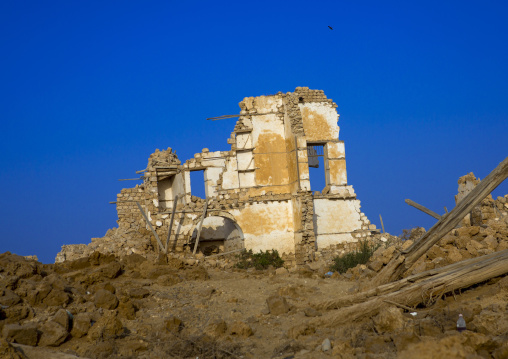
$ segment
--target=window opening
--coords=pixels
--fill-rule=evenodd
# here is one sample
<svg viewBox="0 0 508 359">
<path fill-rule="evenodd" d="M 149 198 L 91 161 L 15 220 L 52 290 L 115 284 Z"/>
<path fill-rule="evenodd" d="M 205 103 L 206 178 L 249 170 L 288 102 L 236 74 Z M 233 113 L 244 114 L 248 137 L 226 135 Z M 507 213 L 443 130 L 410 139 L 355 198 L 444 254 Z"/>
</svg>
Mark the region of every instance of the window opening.
<svg viewBox="0 0 508 359">
<path fill-rule="evenodd" d="M 204 199 L 206 198 L 205 181 L 205 177 L 204 170 L 196 170 L 194 171 L 190 171 L 190 177 L 191 195 Z"/>
<path fill-rule="evenodd" d="M 324 145 L 316 144 L 308 144 L 307 148 L 308 154 L 309 178 L 312 191 L 322 191 L 326 185 L 325 169 L 324 162 Z"/>
<path fill-rule="evenodd" d="M 174 198 L 173 187 L 173 183 L 176 176 L 167 176 L 158 180 L 159 205 L 162 210 L 169 209 L 167 208 L 172 208 L 172 203 Z"/>
</svg>

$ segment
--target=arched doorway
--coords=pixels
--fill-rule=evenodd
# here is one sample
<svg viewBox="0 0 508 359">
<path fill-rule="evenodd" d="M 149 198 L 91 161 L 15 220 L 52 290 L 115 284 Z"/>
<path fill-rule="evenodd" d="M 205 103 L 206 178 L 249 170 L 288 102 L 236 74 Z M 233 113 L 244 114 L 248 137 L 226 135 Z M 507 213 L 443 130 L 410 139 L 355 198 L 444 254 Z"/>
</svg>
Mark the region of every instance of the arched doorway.
<svg viewBox="0 0 508 359">
<path fill-rule="evenodd" d="M 197 251 L 202 253 L 206 256 L 235 250 L 244 248 L 244 236 L 242 230 L 235 221 L 228 217 L 216 216 L 209 216 L 204 219 L 202 227 Z M 192 232 L 191 243 L 195 243 L 197 232 L 197 225 Z"/>
</svg>

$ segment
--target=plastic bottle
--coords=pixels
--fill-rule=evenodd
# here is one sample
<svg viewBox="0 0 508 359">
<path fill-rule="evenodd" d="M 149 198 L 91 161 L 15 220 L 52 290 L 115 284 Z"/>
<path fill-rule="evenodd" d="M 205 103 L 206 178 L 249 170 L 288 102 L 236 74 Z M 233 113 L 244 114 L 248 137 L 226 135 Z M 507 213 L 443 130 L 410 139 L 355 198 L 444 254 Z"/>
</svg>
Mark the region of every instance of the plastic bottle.
<svg viewBox="0 0 508 359">
<path fill-rule="evenodd" d="M 457 330 L 458 332 L 462 332 L 466 330 L 466 323 L 464 319 L 462 314 L 459 314 L 459 318 L 457 322 Z"/>
</svg>

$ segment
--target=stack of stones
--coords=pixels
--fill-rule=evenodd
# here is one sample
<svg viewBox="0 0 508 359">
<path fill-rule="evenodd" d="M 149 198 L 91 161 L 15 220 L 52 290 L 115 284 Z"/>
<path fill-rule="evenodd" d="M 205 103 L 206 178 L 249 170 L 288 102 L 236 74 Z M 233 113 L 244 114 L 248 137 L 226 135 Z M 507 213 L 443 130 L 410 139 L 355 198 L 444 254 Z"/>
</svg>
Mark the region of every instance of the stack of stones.
<svg viewBox="0 0 508 359">
<path fill-rule="evenodd" d="M 146 258 L 153 258 L 155 254 L 154 248 L 156 244 L 149 231 L 143 228 L 137 229 L 114 228 L 108 230 L 105 236 L 100 238 L 92 238 L 91 243 L 87 245 L 83 244 L 69 245 L 63 245 L 61 251 L 56 255 L 55 263 L 60 263 L 66 261 L 70 261 L 91 256 L 95 252 L 99 252 L 103 254 L 113 254 L 118 257 L 124 257 L 133 254 L 139 254 Z"/>
<path fill-rule="evenodd" d="M 405 275 L 412 275 L 436 268 L 438 268 L 464 260 L 508 249 L 508 216 L 505 216 L 489 219 L 481 226 L 466 226 L 454 229 L 440 240 L 407 271 Z M 350 271 L 353 280 L 361 276 L 365 276 L 369 277 L 380 271 L 394 258 L 396 254 L 412 245 L 424 233 L 422 228 L 417 228 L 408 240 L 398 240 L 391 242 L 386 246 L 382 246 L 377 249 L 367 264 L 358 266 Z"/>
</svg>

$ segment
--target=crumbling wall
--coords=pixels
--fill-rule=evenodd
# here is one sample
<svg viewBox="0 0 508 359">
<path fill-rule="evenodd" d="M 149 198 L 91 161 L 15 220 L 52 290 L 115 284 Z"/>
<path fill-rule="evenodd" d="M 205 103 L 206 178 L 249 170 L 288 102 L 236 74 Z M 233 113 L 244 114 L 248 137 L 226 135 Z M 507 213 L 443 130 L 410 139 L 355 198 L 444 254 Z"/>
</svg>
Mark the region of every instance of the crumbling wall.
<svg viewBox="0 0 508 359">
<path fill-rule="evenodd" d="M 490 194 L 484 199 L 462 220 L 462 226 L 479 226 L 485 224 L 488 220 L 498 218 L 501 216 L 501 212 L 505 210 L 503 201 L 505 197 L 499 197 L 497 201 L 494 200 Z M 465 197 L 480 183 L 480 179 L 475 177 L 475 176 L 472 172 L 459 178 L 458 183 L 458 193 L 455 197 L 456 205 Z"/>
<path fill-rule="evenodd" d="M 239 104 L 241 110 L 228 142 L 231 146 L 231 150 L 210 152 L 207 147 L 182 164 L 171 147 L 162 151 L 156 150 L 150 157 L 143 176 L 143 184 L 122 191 L 117 197 L 118 222 L 120 230 L 141 232 L 153 246 L 155 241 L 135 202 L 139 203 L 161 240 L 168 238 L 170 252 L 190 252 L 196 240 L 197 230 L 207 204 L 206 218 L 216 217 L 211 223 L 207 218 L 200 239 L 199 250 L 208 254 L 233 248 L 244 248 L 256 251 L 276 249 L 289 265 L 300 265 L 314 260 L 315 251 L 341 243 L 352 242 L 370 235 L 375 228 L 360 210 L 360 204 L 352 187 L 347 184 L 344 143 L 338 139 L 339 131 L 337 105 L 320 90 L 311 90 L 306 87 L 297 87 L 293 93 L 278 93 L 270 96 L 246 97 Z M 324 147 L 324 164 L 325 188 L 310 188 L 308 147 L 316 144 Z M 191 171 L 203 171 L 206 199 L 192 196 Z M 171 225 L 173 209 L 176 214 Z"/>
</svg>

